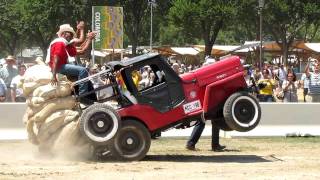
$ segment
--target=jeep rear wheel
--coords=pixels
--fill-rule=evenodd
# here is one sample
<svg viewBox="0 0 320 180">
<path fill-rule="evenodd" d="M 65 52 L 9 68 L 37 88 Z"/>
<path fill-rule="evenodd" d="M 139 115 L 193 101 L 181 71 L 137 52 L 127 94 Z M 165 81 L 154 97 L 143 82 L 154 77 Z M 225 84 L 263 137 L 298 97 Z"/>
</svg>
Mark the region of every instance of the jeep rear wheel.
<svg viewBox="0 0 320 180">
<path fill-rule="evenodd" d="M 115 138 L 112 142 L 113 142 L 110 147 L 112 150 L 113 155 L 117 158 L 121 160 L 130 161 L 137 161 L 143 159 L 149 150 L 151 143 L 151 138 L 150 134 L 148 130 L 144 125 L 137 121 L 131 120 L 125 120 L 127 121 L 123 121 L 122 127 L 119 131 L 119 132 Z"/>
<path fill-rule="evenodd" d="M 120 118 L 116 110 L 110 106 L 105 104 L 101 104 L 97 103 L 90 106 L 86 109 L 83 112 L 80 118 L 80 130 L 81 134 L 85 137 L 92 143 L 96 145 L 100 145 L 106 143 L 113 138 L 114 138 L 119 129 L 120 125 Z"/>
<path fill-rule="evenodd" d="M 261 116 L 261 109 L 259 104 L 256 98 L 250 94 L 246 92 L 237 92 L 233 94 L 226 100 L 223 110 L 223 113 L 225 120 L 226 123 L 231 129 L 242 132 L 246 132 L 251 130 L 257 126 L 260 120 Z"/>
</svg>

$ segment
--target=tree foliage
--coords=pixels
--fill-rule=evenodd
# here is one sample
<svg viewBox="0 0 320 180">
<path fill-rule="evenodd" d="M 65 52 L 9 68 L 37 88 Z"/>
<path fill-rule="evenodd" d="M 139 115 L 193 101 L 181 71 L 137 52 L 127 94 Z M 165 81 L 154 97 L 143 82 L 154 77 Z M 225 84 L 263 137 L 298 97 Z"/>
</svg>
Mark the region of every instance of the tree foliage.
<svg viewBox="0 0 320 180">
<path fill-rule="evenodd" d="M 91 27 L 91 6 L 122 6 L 124 10 L 124 39 L 125 45 L 132 45 L 133 52 L 135 55 L 137 46 L 149 45 L 151 17 L 150 7 L 147 0 L 111 0 L 107 1 L 95 0 L 4 0 L 0 2 L 0 55 L 16 54 L 19 49 L 28 46 L 39 46 L 45 52 L 51 40 L 55 37 L 60 24 L 68 23 L 75 27 L 77 20 L 86 20 L 88 29 Z M 160 45 L 183 46 L 190 44 L 195 44 L 202 43 L 206 45 L 205 53 L 210 54 L 213 44 L 240 44 L 252 40 L 259 40 L 259 25 L 258 0 L 156 0 L 156 6 L 153 7 L 153 45 Z M 296 40 L 302 40 L 311 42 L 320 41 L 320 35 L 319 31 L 320 23 L 320 2 L 317 0 L 267 0 L 263 12 L 263 28 L 264 40 L 275 40 L 281 47 L 285 58 L 292 42 Z"/>
<path fill-rule="evenodd" d="M 174 22 L 177 26 L 182 27 L 181 29 L 185 36 L 186 37 L 194 37 L 203 39 L 205 43 L 205 54 L 210 56 L 212 47 L 216 40 L 220 31 L 224 26 L 228 24 L 231 19 L 235 16 L 236 12 L 236 0 L 214 0 L 216 1 L 208 0 L 174 0 L 172 8 L 171 7 L 169 15 L 172 22 Z"/>
<path fill-rule="evenodd" d="M 49 1 L 37 0 L 17 0 L 16 5 L 21 14 L 20 22 L 25 28 L 24 37 L 29 41 L 33 41 L 45 52 L 51 40 L 55 37 L 60 25 L 67 23 L 75 26 L 78 17 L 84 16 L 81 14 L 83 7 L 80 0 L 67 0 L 69 1 L 61 0 Z"/>
<path fill-rule="evenodd" d="M 265 25 L 266 30 L 270 33 L 276 42 L 278 43 L 282 50 L 284 59 L 286 60 L 288 56 L 288 52 L 289 48 L 296 39 L 302 39 L 302 37 L 299 37 L 299 33 L 306 27 L 310 27 L 311 24 L 319 23 L 320 3 L 317 1 L 306 1 L 298 0 L 300 1 L 286 0 L 271 0 L 266 2 L 266 6 L 263 12 L 264 19 Z"/>
<path fill-rule="evenodd" d="M 0 10 L 1 14 L 0 19 L 0 46 L 2 50 L 2 53 L 14 54 L 17 52 L 17 48 L 19 48 L 19 43 L 22 43 L 21 39 L 22 39 L 24 27 L 22 25 L 19 20 L 19 18 L 21 15 L 20 13 L 15 6 L 15 1 L 13 0 L 9 0 L 2 2 L 0 5 Z"/>
<path fill-rule="evenodd" d="M 141 39 L 141 35 L 143 35 L 146 30 L 144 25 L 143 24 L 145 21 L 146 16 L 147 18 L 147 9 L 148 5 L 147 1 L 143 0 L 119 0 L 119 5 L 123 7 L 124 11 L 124 24 L 125 28 L 124 30 L 125 32 L 132 44 L 132 52 L 134 56 L 136 53 L 136 49 Z"/>
</svg>

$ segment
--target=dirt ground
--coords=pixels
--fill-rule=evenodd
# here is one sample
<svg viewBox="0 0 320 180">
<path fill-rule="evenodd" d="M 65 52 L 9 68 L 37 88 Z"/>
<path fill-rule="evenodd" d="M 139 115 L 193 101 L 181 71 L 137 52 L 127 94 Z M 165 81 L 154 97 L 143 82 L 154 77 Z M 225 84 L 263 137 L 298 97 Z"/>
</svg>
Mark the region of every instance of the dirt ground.
<svg viewBox="0 0 320 180">
<path fill-rule="evenodd" d="M 223 152 L 214 152 L 210 151 L 210 138 L 202 138 L 198 144 L 199 151 L 194 152 L 185 150 L 184 146 L 186 141 L 186 138 L 162 138 L 152 141 L 151 148 L 147 156 L 143 161 L 137 162 L 98 162 L 79 159 L 75 160 L 56 158 L 55 159 L 40 157 L 36 147 L 25 141 L 0 141 L 0 179 L 110 179 L 151 179 L 155 180 L 160 179 L 210 179 L 208 178 L 220 179 L 320 179 L 320 137 L 314 138 L 243 138 L 221 139 L 221 143 L 227 146 L 227 151 Z"/>
</svg>

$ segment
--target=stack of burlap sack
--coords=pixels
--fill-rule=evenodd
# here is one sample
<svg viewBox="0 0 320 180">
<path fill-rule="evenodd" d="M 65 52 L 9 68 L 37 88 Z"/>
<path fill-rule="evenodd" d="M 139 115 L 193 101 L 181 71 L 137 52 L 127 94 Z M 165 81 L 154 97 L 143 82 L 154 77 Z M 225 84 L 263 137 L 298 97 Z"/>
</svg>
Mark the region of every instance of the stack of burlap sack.
<svg viewBox="0 0 320 180">
<path fill-rule="evenodd" d="M 71 82 L 64 76 L 59 78 L 59 84 L 55 86 L 50 85 L 52 74 L 48 66 L 44 65 L 36 65 L 28 68 L 20 85 L 23 89 L 24 94 L 27 98 L 27 109 L 23 119 L 27 129 L 29 142 L 39 146 L 39 150 L 44 153 L 49 153 L 55 155 L 65 155 L 69 156 L 87 155 L 90 148 L 89 144 L 80 134 L 78 121 L 80 114 L 79 107 L 73 96 L 71 96 L 72 90 Z"/>
</svg>

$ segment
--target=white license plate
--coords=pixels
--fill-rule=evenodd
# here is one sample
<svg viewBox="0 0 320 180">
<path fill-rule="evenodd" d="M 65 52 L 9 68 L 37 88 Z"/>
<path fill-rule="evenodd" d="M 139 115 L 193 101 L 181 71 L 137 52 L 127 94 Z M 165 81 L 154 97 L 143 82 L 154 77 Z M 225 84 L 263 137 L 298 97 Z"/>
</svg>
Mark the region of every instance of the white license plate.
<svg viewBox="0 0 320 180">
<path fill-rule="evenodd" d="M 200 110 L 201 109 L 201 105 L 200 100 L 196 100 L 196 101 L 191 102 L 184 105 L 183 106 L 185 114 L 196 111 L 196 110 Z"/>
</svg>

